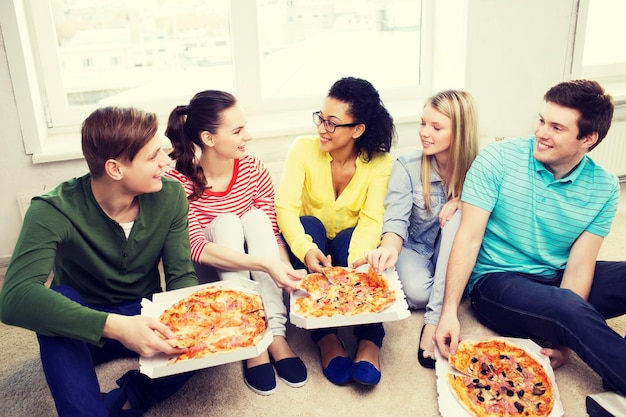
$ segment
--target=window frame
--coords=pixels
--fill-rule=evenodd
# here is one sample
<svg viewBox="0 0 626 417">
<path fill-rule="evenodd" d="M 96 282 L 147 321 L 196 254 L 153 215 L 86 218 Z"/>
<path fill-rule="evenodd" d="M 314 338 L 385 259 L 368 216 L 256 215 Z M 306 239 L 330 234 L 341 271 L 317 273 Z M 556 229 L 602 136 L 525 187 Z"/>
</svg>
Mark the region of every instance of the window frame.
<svg viewBox="0 0 626 417">
<path fill-rule="evenodd" d="M 62 86 L 60 65 L 56 52 L 56 36 L 49 36 L 55 33 L 49 0 L 9 0 L 0 2 L 0 24 L 2 29 L 23 138 L 25 153 L 32 155 L 33 163 L 39 163 L 82 158 L 79 137 L 79 122 L 96 106 L 75 108 L 68 107 Z M 233 65 L 235 94 L 245 106 L 250 119 L 255 119 L 255 137 L 277 136 L 311 131 L 309 112 L 319 105 L 319 96 L 300 97 L 280 100 L 263 101 L 259 53 L 249 52 L 258 50 L 256 0 L 231 0 L 231 40 L 233 48 Z M 417 119 L 416 105 L 429 94 L 432 75 L 432 63 L 430 59 L 432 53 L 433 29 L 431 25 L 433 13 L 433 0 L 422 0 L 421 49 L 419 83 L 418 88 L 379 91 L 388 108 L 398 108 L 396 120 Z M 168 113 L 175 104 L 171 99 L 156 104 L 163 128 Z M 53 62 L 44 69 L 44 62 Z M 51 111 L 60 108 L 66 112 Z"/>
<path fill-rule="evenodd" d="M 591 0 L 579 0 L 577 17 L 574 32 L 574 46 L 571 72 L 574 78 L 582 78 L 593 79 L 601 83 L 613 97 L 616 105 L 616 111 L 623 115 L 626 104 L 626 62 L 618 62 L 607 64 L 589 65 L 585 65 L 583 60 L 585 41 L 587 34 Z"/>
</svg>

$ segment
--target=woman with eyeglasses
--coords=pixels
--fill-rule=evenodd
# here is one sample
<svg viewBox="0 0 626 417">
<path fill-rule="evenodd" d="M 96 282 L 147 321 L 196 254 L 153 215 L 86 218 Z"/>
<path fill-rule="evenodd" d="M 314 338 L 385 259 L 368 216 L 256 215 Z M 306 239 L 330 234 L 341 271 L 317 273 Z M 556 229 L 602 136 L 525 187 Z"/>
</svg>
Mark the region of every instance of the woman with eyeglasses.
<svg viewBox="0 0 626 417">
<path fill-rule="evenodd" d="M 339 80 L 331 87 L 320 111 L 313 113 L 313 120 L 317 128 L 317 135 L 298 138 L 292 145 L 287 155 L 276 201 L 277 220 L 285 241 L 289 247 L 294 268 L 305 268 L 310 272 L 320 272 L 323 266 L 355 266 L 367 251 L 375 249 L 380 243 L 384 211 L 383 203 L 393 162 L 389 152 L 396 134 L 392 118 L 384 106 L 376 89 L 366 80 L 350 77 Z M 337 328 L 313 330 L 310 335 L 319 348 L 324 376 L 334 384 L 343 385 L 353 380 L 362 384 L 373 385 L 378 383 L 381 376 L 378 356 L 385 332 L 382 323 L 355 326 L 354 333 L 357 340 L 357 351 L 352 362 L 337 334 Z"/>
<path fill-rule="evenodd" d="M 246 128 L 246 117 L 235 97 L 229 93 L 215 90 L 198 92 L 187 105 L 178 106 L 171 112 L 165 134 L 171 141 L 173 149 L 169 156 L 176 161 L 176 167 L 164 174 L 181 182 L 188 198 L 189 206 L 188 217 L 192 259 L 200 282 L 211 280 L 209 266 L 223 280 L 250 277 L 259 283 L 269 325 L 274 336 L 268 350 L 258 357 L 247 360 L 244 366 L 244 382 L 256 394 L 271 395 L 276 389 L 275 367 L 279 377 L 289 386 L 300 387 L 307 383 L 307 371 L 303 362 L 291 349 L 286 339 L 286 310 L 280 287 L 295 288 L 299 276 L 290 264 L 289 256 L 278 231 L 274 205 L 274 189 L 269 171 L 259 159 L 246 153 L 246 144 L 252 139 Z"/>
<path fill-rule="evenodd" d="M 451 247 L 461 220 L 461 193 L 466 173 L 479 151 L 478 117 L 475 101 L 468 92 L 454 90 L 438 92 L 428 100 L 422 112 L 420 132 L 421 147 L 398 158 L 393 167 L 385 200 L 385 216 L 381 247 L 365 254 L 368 263 L 378 271 L 395 265 L 409 306 L 413 309 L 425 309 L 424 320 L 418 348 L 418 361 L 424 368 L 435 368 L 433 336 L 441 314 L 446 273 Z"/>
</svg>

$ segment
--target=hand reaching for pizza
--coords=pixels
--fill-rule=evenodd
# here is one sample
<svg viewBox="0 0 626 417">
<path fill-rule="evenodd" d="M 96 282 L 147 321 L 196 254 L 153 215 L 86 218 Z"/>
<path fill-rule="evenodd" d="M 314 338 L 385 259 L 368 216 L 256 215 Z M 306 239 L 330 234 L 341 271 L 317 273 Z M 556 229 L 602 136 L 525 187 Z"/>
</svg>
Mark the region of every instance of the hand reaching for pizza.
<svg viewBox="0 0 626 417">
<path fill-rule="evenodd" d="M 108 338 L 117 340 L 129 349 L 135 351 L 141 356 L 151 356 L 156 353 L 161 352 L 168 354 L 178 354 L 183 353 L 186 349 L 175 348 L 165 340 L 174 338 L 173 332 L 165 325 L 161 323 L 155 318 L 138 315 L 132 316 L 127 316 L 116 314 L 109 314 L 106 321 L 102 336 Z"/>
<path fill-rule="evenodd" d="M 312 273 L 321 273 L 323 267 L 332 266 L 331 259 L 330 255 L 325 255 L 322 251 L 317 248 L 308 251 L 305 256 L 304 260 L 308 270 Z"/>
<path fill-rule="evenodd" d="M 454 314 L 442 314 L 436 329 L 434 340 L 442 356 L 446 358 L 456 353 L 459 341 L 460 341 L 460 323 L 457 316 Z"/>
<path fill-rule="evenodd" d="M 304 277 L 304 273 L 294 270 L 292 266 L 282 261 L 274 260 L 269 259 L 266 267 L 266 271 L 274 281 L 279 288 L 285 288 L 290 292 L 297 289 L 298 283 L 299 280 Z"/>
<path fill-rule="evenodd" d="M 382 274 L 384 270 L 395 265 L 397 261 L 398 257 L 398 251 L 391 247 L 385 247 L 381 246 L 371 251 L 367 251 L 365 254 L 365 261 L 380 274 Z"/>
</svg>

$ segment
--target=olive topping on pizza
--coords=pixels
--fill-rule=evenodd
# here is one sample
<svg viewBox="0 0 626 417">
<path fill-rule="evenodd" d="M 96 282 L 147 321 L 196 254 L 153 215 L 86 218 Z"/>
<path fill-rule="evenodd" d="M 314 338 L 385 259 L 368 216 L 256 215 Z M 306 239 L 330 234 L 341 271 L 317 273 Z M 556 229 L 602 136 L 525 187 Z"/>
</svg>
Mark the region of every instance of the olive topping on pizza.
<svg viewBox="0 0 626 417">
<path fill-rule="evenodd" d="M 554 389 L 547 373 L 542 365 L 525 350 L 511 342 L 499 339 L 492 339 L 478 342 L 464 341 L 459 344 L 456 354 L 449 357 L 449 364 L 465 375 L 448 374 L 448 382 L 456 398 L 470 414 L 477 417 L 498 416 L 524 416 L 533 417 L 548 416 L 554 404 Z"/>
</svg>

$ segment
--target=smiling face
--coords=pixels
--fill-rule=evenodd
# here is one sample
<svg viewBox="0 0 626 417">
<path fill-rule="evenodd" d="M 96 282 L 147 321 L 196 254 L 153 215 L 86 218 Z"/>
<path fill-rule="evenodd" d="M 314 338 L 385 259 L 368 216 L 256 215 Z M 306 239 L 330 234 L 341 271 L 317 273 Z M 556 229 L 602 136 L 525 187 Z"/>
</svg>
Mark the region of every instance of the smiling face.
<svg viewBox="0 0 626 417">
<path fill-rule="evenodd" d="M 328 132 L 322 122 L 317 128 L 320 139 L 320 148 L 322 152 L 329 152 L 331 155 L 341 153 L 351 153 L 357 150 L 355 145 L 356 139 L 364 132 L 365 125 L 361 124 L 354 126 L 338 126 L 333 133 Z M 338 125 L 355 123 L 357 122 L 349 112 L 349 104 L 328 96 L 324 102 L 321 113 L 322 118 Z"/>
<path fill-rule="evenodd" d="M 242 108 L 238 104 L 228 108 L 222 112 L 222 121 L 217 131 L 213 134 L 209 134 L 206 143 L 219 155 L 225 158 L 231 159 L 243 157 L 246 152 L 246 145 L 252 138 L 245 127 L 247 122 Z"/>
<path fill-rule="evenodd" d="M 545 165 L 548 170 L 554 174 L 555 179 L 562 178 L 575 168 L 587 152 L 590 146 L 597 141 L 597 132 L 580 139 L 576 139 L 579 133 L 578 122 L 580 115 L 580 111 L 570 108 L 561 106 L 551 102 L 547 102 L 539 115 L 539 121 L 535 130 L 535 145 L 533 156 Z"/>
<path fill-rule="evenodd" d="M 151 193 L 160 191 L 162 187 L 161 176 L 165 167 L 171 163 L 171 160 L 162 148 L 161 139 L 156 135 L 143 146 L 135 156 L 132 162 L 128 161 L 119 161 L 123 175 L 123 185 L 127 193 L 133 195 L 137 195 L 145 193 Z"/>
<path fill-rule="evenodd" d="M 422 145 L 422 151 L 424 155 L 432 155 L 448 153 L 452 142 L 453 133 L 452 128 L 451 119 L 435 109 L 429 104 L 423 110 L 419 132 Z"/>
</svg>

